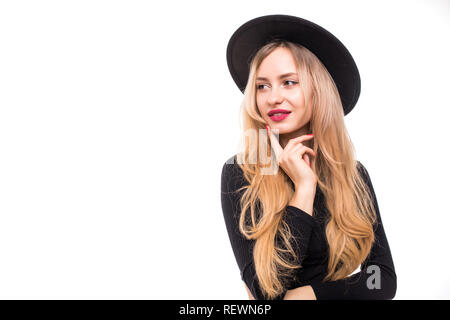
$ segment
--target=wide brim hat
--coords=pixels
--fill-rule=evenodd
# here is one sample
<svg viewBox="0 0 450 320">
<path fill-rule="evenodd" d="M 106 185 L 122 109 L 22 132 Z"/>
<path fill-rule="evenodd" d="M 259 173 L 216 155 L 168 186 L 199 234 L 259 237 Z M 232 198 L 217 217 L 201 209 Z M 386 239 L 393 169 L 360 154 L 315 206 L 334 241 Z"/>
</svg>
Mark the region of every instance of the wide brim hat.
<svg viewBox="0 0 450 320">
<path fill-rule="evenodd" d="M 322 27 L 312 22 L 295 16 L 285 15 L 267 15 L 252 19 L 241 26 L 234 32 L 229 41 L 226 54 L 228 67 L 232 77 L 240 90 L 244 92 L 248 80 L 250 64 L 253 57 L 260 48 L 272 40 L 285 40 L 300 44 L 313 52 L 326 68 L 333 79 L 339 92 L 345 115 L 353 109 L 360 95 L 360 77 L 358 69 L 354 60 L 350 53 L 340 40 Z"/>
</svg>

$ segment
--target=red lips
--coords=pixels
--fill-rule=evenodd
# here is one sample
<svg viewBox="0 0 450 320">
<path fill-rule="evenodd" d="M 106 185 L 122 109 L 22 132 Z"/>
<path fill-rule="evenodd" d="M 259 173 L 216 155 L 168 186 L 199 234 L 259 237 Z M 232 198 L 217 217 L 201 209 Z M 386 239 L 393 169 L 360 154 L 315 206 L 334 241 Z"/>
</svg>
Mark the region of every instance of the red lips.
<svg viewBox="0 0 450 320">
<path fill-rule="evenodd" d="M 280 113 L 290 113 L 291 111 L 283 109 L 276 109 L 269 111 L 268 114 L 269 117 L 273 115 L 273 114 Z"/>
</svg>

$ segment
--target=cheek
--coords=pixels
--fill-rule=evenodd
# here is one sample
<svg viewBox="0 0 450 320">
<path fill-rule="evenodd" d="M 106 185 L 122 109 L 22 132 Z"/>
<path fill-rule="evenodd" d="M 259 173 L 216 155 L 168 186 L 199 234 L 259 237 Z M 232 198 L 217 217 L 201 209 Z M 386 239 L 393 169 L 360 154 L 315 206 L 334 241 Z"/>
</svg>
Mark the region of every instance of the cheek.
<svg viewBox="0 0 450 320">
<path fill-rule="evenodd" d="M 262 116 L 265 114 L 264 109 L 265 111 L 264 99 L 259 95 L 257 95 L 255 100 L 257 105 L 257 108 L 260 113 L 261 117 Z"/>
<path fill-rule="evenodd" d="M 304 108 L 305 104 L 304 96 L 301 90 L 299 91 L 293 92 L 293 94 L 291 97 L 292 100 L 290 101 L 295 101 L 295 107 L 298 108 Z"/>
</svg>

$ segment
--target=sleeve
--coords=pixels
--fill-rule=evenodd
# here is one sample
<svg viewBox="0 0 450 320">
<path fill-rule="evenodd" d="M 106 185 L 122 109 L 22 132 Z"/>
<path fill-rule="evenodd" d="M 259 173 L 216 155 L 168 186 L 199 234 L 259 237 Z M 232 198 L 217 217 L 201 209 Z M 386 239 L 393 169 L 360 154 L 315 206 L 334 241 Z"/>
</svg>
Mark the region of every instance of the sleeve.
<svg viewBox="0 0 450 320">
<path fill-rule="evenodd" d="M 395 270 L 387 238 L 383 226 L 376 197 L 369 175 L 365 167 L 358 161 L 359 169 L 362 174 L 365 181 L 368 185 L 372 194 L 377 217 L 377 223 L 375 223 L 375 241 L 367 258 L 361 265 L 361 271 L 346 278 L 335 281 L 319 282 L 310 284 L 313 289 L 318 300 L 324 300 L 331 299 L 342 300 L 349 299 L 353 300 L 362 299 L 366 300 L 371 299 L 378 300 L 393 299 L 396 292 L 397 283 Z"/>
<path fill-rule="evenodd" d="M 223 166 L 221 178 L 221 197 L 222 209 L 228 235 L 237 264 L 240 270 L 241 279 L 245 282 L 253 296 L 257 300 L 262 300 L 266 299 L 261 290 L 256 274 L 253 258 L 253 248 L 255 240 L 248 240 L 239 232 L 239 218 L 241 213 L 240 204 L 240 198 L 245 190 L 237 192 L 235 191 L 246 184 L 240 166 L 231 164 L 228 160 Z M 307 213 L 296 207 L 287 205 L 284 217 L 291 228 L 294 239 L 300 239 L 293 244 L 295 248 L 300 247 L 300 252 L 306 252 L 313 225 L 316 223 L 315 219 Z M 286 289 L 273 300 L 282 300 L 287 290 Z M 301 255 L 298 260 L 302 260 L 305 256 Z"/>
</svg>

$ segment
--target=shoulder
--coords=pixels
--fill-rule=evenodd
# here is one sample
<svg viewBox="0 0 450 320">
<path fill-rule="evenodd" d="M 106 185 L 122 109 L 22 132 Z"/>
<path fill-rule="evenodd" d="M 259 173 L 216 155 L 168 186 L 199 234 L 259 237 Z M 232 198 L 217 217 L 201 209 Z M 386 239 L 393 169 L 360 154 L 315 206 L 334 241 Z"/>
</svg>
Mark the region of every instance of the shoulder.
<svg viewBox="0 0 450 320">
<path fill-rule="evenodd" d="M 364 165 L 358 160 L 356 160 L 356 167 L 358 171 L 366 183 L 371 183 L 370 178 L 368 171 Z"/>
<path fill-rule="evenodd" d="M 360 172 L 365 171 L 366 171 L 366 170 L 363 164 L 358 160 L 356 160 L 356 166 L 357 168 Z"/>
<path fill-rule="evenodd" d="M 237 161 L 237 153 L 226 160 L 224 164 L 223 164 L 221 177 L 222 185 L 222 189 L 225 190 L 237 189 L 245 183 L 245 180 L 243 172 Z"/>
<path fill-rule="evenodd" d="M 236 154 L 232 156 L 225 161 L 225 165 L 228 164 L 237 164 L 237 154 Z"/>
<path fill-rule="evenodd" d="M 238 164 L 237 159 L 237 153 L 226 160 L 222 168 L 222 177 L 229 177 L 232 175 L 238 175 L 242 174 L 242 170 Z"/>
</svg>

